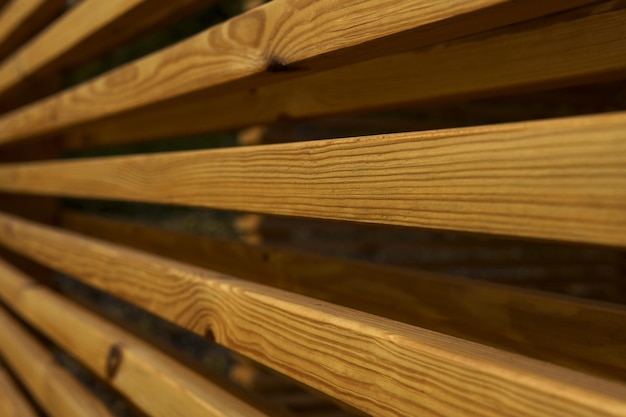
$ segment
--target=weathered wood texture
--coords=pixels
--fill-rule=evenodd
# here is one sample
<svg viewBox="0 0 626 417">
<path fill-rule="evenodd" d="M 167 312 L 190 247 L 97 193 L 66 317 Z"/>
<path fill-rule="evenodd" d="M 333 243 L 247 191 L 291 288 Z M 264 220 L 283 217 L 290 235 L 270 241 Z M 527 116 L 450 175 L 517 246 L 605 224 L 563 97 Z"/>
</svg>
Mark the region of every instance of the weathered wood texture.
<svg viewBox="0 0 626 417">
<path fill-rule="evenodd" d="M 65 7 L 65 0 L 13 0 L 0 10 L 0 62 L 3 60 L 22 44 L 43 28 L 63 11 Z"/>
<path fill-rule="evenodd" d="M 25 320 L 82 362 L 84 366 L 109 383 L 150 416 L 223 416 L 260 417 L 266 415 L 225 391 L 217 385 L 193 372 L 139 339 L 111 324 L 85 309 L 69 301 L 40 285 L 4 262 L 0 260 L 0 298 Z"/>
<path fill-rule="evenodd" d="M 626 413 L 626 386 L 394 321 L 190 266 L 119 246 L 31 225 L 4 214 L 1 229 L 3 244 L 31 255 L 39 261 L 51 265 L 192 331 L 209 337 L 217 342 L 361 410 L 378 416 L 435 415 L 454 414 L 460 416 L 550 416 L 557 414 L 576 416 L 620 416 Z"/>
<path fill-rule="evenodd" d="M 125 245 L 222 273 L 334 303 L 484 344 L 501 348 L 589 373 L 626 381 L 626 352 L 619 335 L 626 333 L 626 308 L 550 295 L 431 273 L 386 267 L 264 246 L 255 246 L 167 231 L 141 225 L 64 212 L 60 219 L 60 225 L 79 233 Z M 33 256 L 37 252 L 26 249 L 23 253 Z M 15 247 L 23 250 L 25 246 L 15 242 Z"/>
<path fill-rule="evenodd" d="M 142 111 L 73 129 L 65 144 L 67 148 L 76 149 L 187 135 L 242 127 L 260 123 L 269 123 L 287 119 L 299 119 L 406 105 L 422 105 L 522 91 L 528 91 L 567 86 L 622 77 L 626 66 L 626 32 L 622 29 L 626 23 L 626 13 L 624 1 L 611 1 L 459 40 L 399 55 L 381 58 L 254 89 L 219 96 L 199 95 L 178 101 L 173 105 L 154 106 Z"/>
<path fill-rule="evenodd" d="M 0 190 L 8 192 L 40 193 L 79 197 L 115 199 L 199 206 L 266 213 L 519 236 L 620 246 L 626 246 L 626 113 L 402 134 L 229 149 L 25 164 L 6 164 L 0 168 Z"/>
<path fill-rule="evenodd" d="M 209 6 L 214 0 L 180 0 L 176 1 L 162 0 L 84 0 L 69 11 L 27 45 L 6 61 L 0 67 L 0 96 L 7 95 L 4 100 L 18 98 L 33 87 L 33 79 L 37 82 L 53 73 L 69 68 L 114 48 L 146 31 L 185 15 Z"/>
<path fill-rule="evenodd" d="M 0 143 L 19 140 L 144 107 L 148 105 L 208 90 L 217 86 L 248 88 L 393 53 L 397 53 L 591 3 L 593 0 L 554 0 L 550 2 L 531 0 L 523 2 L 511 0 L 449 0 L 445 1 L 379 0 L 364 3 L 359 0 L 334 1 L 276 0 L 245 13 L 174 46 L 108 73 L 94 80 L 0 118 Z"/>
<path fill-rule="evenodd" d="M 0 365 L 0 414 L 4 417 L 38 417 L 33 407 L 29 401 L 19 389 L 2 365 Z"/>
<path fill-rule="evenodd" d="M 9 315 L 4 308 L 0 306 L 0 352 L 7 363 L 43 409 L 51 416 L 56 417 L 113 417 L 112 413 L 86 388 L 73 377 L 68 371 L 57 365 L 52 354 L 39 342 L 16 320 Z"/>
</svg>

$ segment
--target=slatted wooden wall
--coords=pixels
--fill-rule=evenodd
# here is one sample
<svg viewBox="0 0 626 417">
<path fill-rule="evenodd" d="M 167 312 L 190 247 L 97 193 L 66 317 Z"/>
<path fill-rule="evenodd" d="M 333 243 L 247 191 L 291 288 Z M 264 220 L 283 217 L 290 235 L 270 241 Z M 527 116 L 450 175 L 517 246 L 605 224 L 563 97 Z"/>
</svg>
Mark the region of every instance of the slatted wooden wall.
<svg viewBox="0 0 626 417">
<path fill-rule="evenodd" d="M 626 2 L 619 0 L 392 0 L 283 0 L 242 2 L 139 0 L 0 0 L 0 414 L 11 416 L 296 416 L 626 416 L 626 98 Z"/>
</svg>

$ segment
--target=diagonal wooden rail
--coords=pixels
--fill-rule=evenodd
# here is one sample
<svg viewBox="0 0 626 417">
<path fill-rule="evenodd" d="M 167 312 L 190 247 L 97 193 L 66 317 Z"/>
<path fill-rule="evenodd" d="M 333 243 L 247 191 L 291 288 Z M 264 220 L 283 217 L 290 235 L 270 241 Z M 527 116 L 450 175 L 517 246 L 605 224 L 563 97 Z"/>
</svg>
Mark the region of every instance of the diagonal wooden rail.
<svg viewBox="0 0 626 417">
<path fill-rule="evenodd" d="M 572 416 L 622 416 L 626 411 L 626 387 L 618 384 L 477 344 L 335 305 L 234 278 L 89 238 L 80 238 L 29 223 L 7 215 L 2 215 L 1 231 L 3 244 L 29 255 L 39 261 L 72 274 L 89 284 L 111 293 L 194 332 L 202 334 L 235 351 L 243 354 L 361 410 L 377 416 L 438 415 L 454 413 L 459 416 L 549 416 L 566 414 Z"/>
<path fill-rule="evenodd" d="M 43 32 L 0 65 L 0 98 L 7 94 L 11 97 L 17 96 L 29 88 L 33 80 L 76 65 L 114 48 L 118 45 L 150 29 L 181 16 L 209 6 L 214 0 L 179 0 L 174 2 L 166 0 L 83 0 L 51 25 Z"/>
<path fill-rule="evenodd" d="M 547 294 L 421 271 L 384 267 L 372 264 L 265 246 L 250 245 L 174 232 L 142 225 L 67 212 L 62 212 L 59 218 L 60 224 L 70 230 L 240 278 L 290 291 L 465 339 L 500 348 L 600 376 L 626 381 L 626 351 L 619 335 L 626 333 L 626 309 L 618 306 Z M 33 257 L 36 252 L 19 243 L 19 237 L 11 246 Z"/>
<path fill-rule="evenodd" d="M 59 295 L 0 260 L 0 297 L 12 310 L 79 360 L 96 374 L 129 399 L 150 416 L 159 417 L 189 416 L 224 417 L 263 417 L 267 415 L 227 392 L 216 383 L 208 380 L 186 368 L 136 337 Z"/>
<path fill-rule="evenodd" d="M 8 313 L 4 308 L 0 306 L 0 353 L 42 408 L 52 417 L 113 417 L 113 415 L 95 395 L 83 385 L 65 369 L 56 364 L 54 356 L 21 324 Z"/>
<path fill-rule="evenodd" d="M 0 363 L 0 415 L 7 417 L 38 417 L 33 407 L 28 400 L 15 384 L 4 367 Z"/>
<path fill-rule="evenodd" d="M 276 0 L 245 13 L 174 46 L 122 67 L 89 82 L 0 118 L 0 144 L 56 131 L 80 124 L 211 89 L 215 93 L 226 88 L 253 88 L 259 85 L 312 73 L 389 54 L 402 52 L 591 3 L 593 0 L 554 0 L 550 2 L 535 0 L 520 1 L 512 0 L 378 0 L 365 3 L 359 0 Z"/>
<path fill-rule="evenodd" d="M 487 233 L 622 246 L 626 246 L 626 112 L 583 117 L 424 132 L 216 150 L 3 165 L 0 169 L 0 191 L 125 200 L 197 206 L 275 214 Z"/>
<path fill-rule="evenodd" d="M 406 53 L 372 60 L 257 88 L 216 96 L 201 94 L 177 101 L 174 105 L 150 106 L 146 110 L 108 119 L 73 129 L 63 145 L 69 150 L 188 135 L 237 128 L 255 124 L 300 119 L 415 104 L 423 105 L 516 92 L 537 90 L 609 80 L 624 73 L 626 69 L 626 33 L 623 29 L 626 19 L 626 5 L 621 1 L 609 1 L 442 44 Z"/>
<path fill-rule="evenodd" d="M 13 52 L 18 47 L 32 36 L 42 29 L 64 10 L 66 5 L 64 0 L 13 0 L 0 10 L 0 62 Z"/>
</svg>

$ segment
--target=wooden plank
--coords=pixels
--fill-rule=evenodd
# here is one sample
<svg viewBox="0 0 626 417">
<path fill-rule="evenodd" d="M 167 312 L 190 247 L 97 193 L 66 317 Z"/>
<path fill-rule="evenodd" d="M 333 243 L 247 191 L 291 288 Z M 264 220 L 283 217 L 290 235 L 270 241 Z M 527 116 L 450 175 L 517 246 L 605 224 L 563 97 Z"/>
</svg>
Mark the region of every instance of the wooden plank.
<svg viewBox="0 0 626 417">
<path fill-rule="evenodd" d="M 234 416 L 259 417 L 267 415 L 228 393 L 216 384 L 191 371 L 136 337 L 55 293 L 11 267 L 6 263 L 0 260 L 0 298 L 23 318 L 71 354 L 150 416 Z"/>
<path fill-rule="evenodd" d="M 100 77 L 4 117 L 0 121 L 0 143 L 15 141 L 141 108 L 156 103 L 209 91 L 213 94 L 236 87 L 244 89 L 324 70 L 389 54 L 402 52 L 586 4 L 594 0 L 554 0 L 550 2 L 535 0 L 441 0 L 436 2 L 423 0 L 343 0 L 339 2 L 332 0 L 275 0 L 232 19 L 165 50 L 124 66 Z M 23 62 L 24 67 L 30 67 L 31 63 Z"/>
<path fill-rule="evenodd" d="M 11 213 L 39 222 L 54 224 L 59 213 L 58 199 L 52 197 L 5 193 L 0 193 L 0 211 Z M 18 143 L 4 147 L 0 152 L 0 162 L 11 162 L 41 160 L 57 158 L 59 154 L 58 142 L 48 140 L 44 141 L 34 141 L 30 143 Z M 4 250 L 0 248 L 0 256 L 41 279 L 54 280 L 54 273 L 38 264 Z"/>
<path fill-rule="evenodd" d="M 0 12 L 0 62 L 3 60 L 22 44 L 42 29 L 65 9 L 65 0 L 13 0 L 4 7 Z"/>
<path fill-rule="evenodd" d="M 361 410 L 376 416 L 436 415 L 481 416 L 620 416 L 626 413 L 626 386 L 405 324 L 176 262 L 130 249 L 37 226 L 3 214 L 0 226 L 3 244 L 81 279 L 87 283 L 124 299 L 194 332 L 200 334 Z M 577 310 L 570 316 L 578 320 Z M 619 338 L 624 332 L 614 334 Z"/>
<path fill-rule="evenodd" d="M 0 365 L 0 414 L 4 417 L 37 417 L 37 414 L 28 400 L 15 384 L 12 379 L 2 365 Z"/>
<path fill-rule="evenodd" d="M 65 143 L 68 148 L 77 149 L 204 133 L 284 120 L 294 120 L 350 112 L 360 112 L 411 105 L 430 105 L 453 100 L 479 98 L 522 91 L 526 92 L 608 80 L 615 76 L 622 77 L 626 68 L 626 34 L 623 28 L 626 21 L 626 12 L 623 1 L 611 1 L 554 16 L 403 54 L 381 58 L 250 90 L 237 92 L 215 98 L 204 94 L 177 102 L 173 105 L 153 106 L 143 111 L 76 128 Z"/>
<path fill-rule="evenodd" d="M 56 364 L 55 359 L 51 353 L 39 342 L 16 320 L 10 316 L 4 308 L 0 306 L 0 352 L 7 363 L 43 409 L 50 415 L 54 417 L 113 417 L 112 413 L 86 388 L 73 377 L 68 371 Z"/>
<path fill-rule="evenodd" d="M 82 234 L 114 242 L 229 275 L 271 286 L 466 339 L 501 348 L 585 372 L 626 381 L 626 350 L 615 342 L 615 334 L 626 333 L 626 309 L 619 307 L 533 292 L 432 273 L 386 267 L 265 246 L 255 246 L 167 231 L 145 226 L 64 212 L 61 216 L 60 225 Z M 25 250 L 24 244 L 14 243 L 30 257 L 37 253 L 33 250 Z"/>
<path fill-rule="evenodd" d="M 0 168 L 0 191 L 36 193 L 199 206 L 273 214 L 486 233 L 622 246 L 626 245 L 626 112 L 533 122 L 298 143 L 212 150 L 24 164 L 6 164 Z"/>
<path fill-rule="evenodd" d="M 166 0 L 85 0 L 71 9 L 45 31 L 0 66 L 0 96 L 18 97 L 31 87 L 33 79 L 39 79 L 53 72 L 58 72 L 88 60 L 114 48 L 146 31 L 185 15 L 209 6 L 214 0 L 182 0 L 173 2 Z"/>
</svg>

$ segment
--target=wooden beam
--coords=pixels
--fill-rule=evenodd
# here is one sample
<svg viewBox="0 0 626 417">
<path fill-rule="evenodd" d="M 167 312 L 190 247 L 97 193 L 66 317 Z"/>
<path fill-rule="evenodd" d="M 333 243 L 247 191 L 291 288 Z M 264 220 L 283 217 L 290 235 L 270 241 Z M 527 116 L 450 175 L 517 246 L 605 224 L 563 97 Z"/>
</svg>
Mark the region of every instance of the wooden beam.
<svg viewBox="0 0 626 417">
<path fill-rule="evenodd" d="M 18 321 L 11 317 L 4 308 L 0 306 L 0 354 L 43 409 L 52 417 L 113 417 L 112 413 L 86 388 L 79 382 L 66 370 L 57 364 L 53 355 L 24 328 Z"/>
<path fill-rule="evenodd" d="M 153 106 L 143 111 L 74 128 L 64 145 L 70 150 L 205 133 L 285 120 L 295 120 L 351 112 L 360 112 L 411 105 L 425 106 L 449 101 L 481 98 L 497 95 L 540 90 L 608 80 L 616 76 L 622 77 L 626 68 L 626 55 L 619 52 L 626 49 L 626 34 L 623 28 L 626 17 L 623 2 L 610 1 L 459 40 L 398 55 L 381 58 L 254 89 L 221 96 L 198 95 L 171 105 Z"/>
<path fill-rule="evenodd" d="M 31 37 L 41 30 L 64 10 L 66 5 L 64 0 L 13 0 L 0 10 L 0 62 L 3 60 Z"/>
<path fill-rule="evenodd" d="M 7 417 L 37 417 L 37 414 L 27 398 L 24 395 L 14 382 L 2 365 L 0 365 L 0 415 Z"/>
<path fill-rule="evenodd" d="M 178 1 L 158 0 L 84 0 L 66 13 L 45 31 L 0 66 L 0 96 L 7 95 L 11 98 L 18 97 L 30 88 L 34 79 L 38 82 L 41 78 L 87 61 L 147 31 L 185 15 L 209 6 L 214 0 L 182 0 Z"/>
<path fill-rule="evenodd" d="M 198 206 L 273 214 L 518 236 L 619 246 L 626 246 L 626 112 L 542 121 L 402 134 L 225 149 L 23 164 L 6 164 L 0 168 L 0 190 L 8 192 L 35 193 Z"/>
<path fill-rule="evenodd" d="M 378 416 L 437 415 L 454 414 L 460 416 L 550 416 L 564 414 L 572 416 L 620 416 L 626 413 L 626 386 L 420 328 L 191 266 L 130 249 L 28 223 L 7 215 L 1 215 L 0 231 L 3 244 L 72 275 L 91 285 L 115 295 L 289 376 L 363 411 Z"/>
<path fill-rule="evenodd" d="M 234 87 L 246 89 L 373 58 L 386 54 L 397 53 L 448 40 L 590 3 L 594 0 L 555 0 L 548 2 L 537 0 L 449 0 L 445 1 L 407 0 L 343 0 L 339 2 L 332 0 L 275 0 L 232 19 L 165 50 L 124 66 L 100 77 L 4 117 L 0 119 L 0 144 L 65 129 L 83 123 L 143 108 L 149 105 L 187 96 L 194 93 L 231 91 Z M 33 66 L 25 61 L 24 67 Z"/>
<path fill-rule="evenodd" d="M 59 213 L 58 199 L 53 197 L 5 193 L 0 192 L 0 211 L 7 212 L 39 222 L 55 224 Z M 48 140 L 44 141 L 34 141 L 30 143 L 18 143 L 6 146 L 0 151 L 0 163 L 53 159 L 59 156 L 58 142 Z M 4 250 L 0 248 L 0 257 L 6 259 L 34 276 L 51 281 L 55 279 L 53 272 L 27 259 Z"/>
<path fill-rule="evenodd" d="M 76 232 L 138 249 L 229 275 L 364 311 L 417 326 L 511 351 L 594 374 L 626 381 L 626 350 L 615 342 L 615 335 L 626 332 L 626 308 L 528 291 L 427 272 L 387 267 L 361 262 L 345 260 L 267 246 L 251 246 L 235 242 L 172 232 L 133 223 L 122 222 L 64 212 L 61 216 L 60 225 Z M 26 250 L 24 254 L 33 256 L 36 251 Z M 16 242 L 21 251 L 25 246 Z"/>
<path fill-rule="evenodd" d="M 3 302 L 29 323 L 79 360 L 87 367 L 149 415 L 167 417 L 175 416 L 248 417 L 268 416 L 230 394 L 214 383 L 186 368 L 141 340 L 41 285 L 0 260 L 0 296 Z"/>
</svg>

